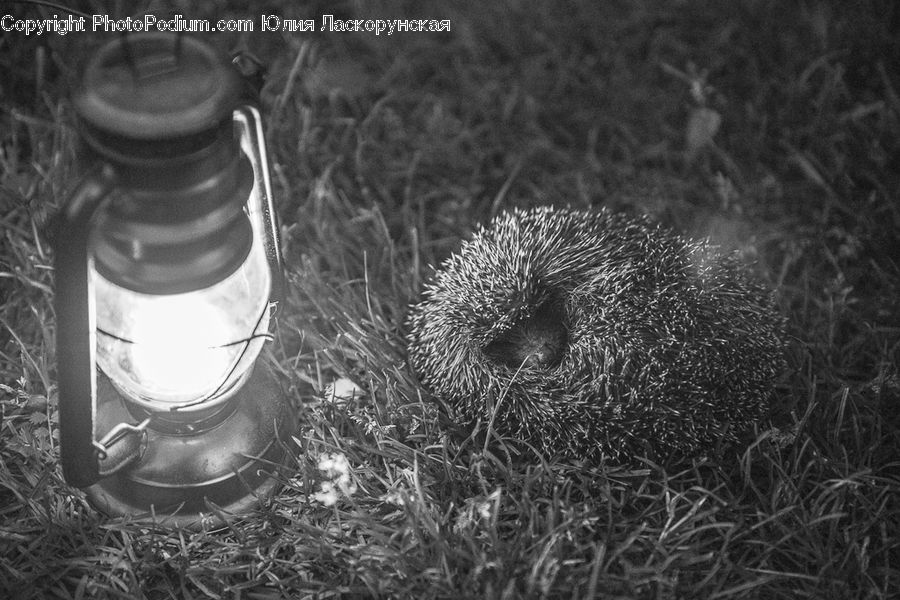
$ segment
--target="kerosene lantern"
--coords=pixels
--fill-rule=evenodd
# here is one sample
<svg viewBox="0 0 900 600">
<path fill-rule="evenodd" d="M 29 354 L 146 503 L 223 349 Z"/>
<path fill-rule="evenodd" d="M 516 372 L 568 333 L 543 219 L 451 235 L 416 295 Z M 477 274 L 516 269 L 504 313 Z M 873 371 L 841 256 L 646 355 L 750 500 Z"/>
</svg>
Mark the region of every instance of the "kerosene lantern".
<svg viewBox="0 0 900 600">
<path fill-rule="evenodd" d="M 125 35 L 102 46 L 88 61 L 73 99 L 81 136 L 92 165 L 60 213 L 55 245 L 55 262 L 61 456 L 64 476 L 71 485 L 84 488 L 91 503 L 109 514 L 164 519 L 178 526 L 198 523 L 202 517 L 245 512 L 276 488 L 274 473 L 285 458 L 283 441 L 290 439 L 293 413 L 261 351 L 269 339 L 283 276 L 260 113 L 245 99 L 240 78 L 227 58 L 199 38 L 163 33 Z"/>
</svg>

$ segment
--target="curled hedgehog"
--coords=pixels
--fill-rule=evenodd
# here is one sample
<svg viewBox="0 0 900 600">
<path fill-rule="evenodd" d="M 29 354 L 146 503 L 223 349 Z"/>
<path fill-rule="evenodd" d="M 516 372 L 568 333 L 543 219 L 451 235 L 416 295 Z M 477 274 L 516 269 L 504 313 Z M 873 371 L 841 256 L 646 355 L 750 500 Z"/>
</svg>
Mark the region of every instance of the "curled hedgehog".
<svg viewBox="0 0 900 600">
<path fill-rule="evenodd" d="M 771 292 L 751 275 L 735 255 L 723 255 L 706 242 L 691 241 L 648 220 L 600 210 L 585 211 L 545 207 L 504 213 L 479 230 L 442 264 L 425 287 L 421 301 L 411 307 L 407 322 L 409 363 L 421 382 L 464 423 L 487 422 L 503 437 L 529 443 L 545 455 L 585 461 L 626 461 L 638 455 L 658 459 L 696 456 L 735 441 L 766 413 L 776 377 L 784 370 L 784 320 L 776 310 Z"/>
</svg>

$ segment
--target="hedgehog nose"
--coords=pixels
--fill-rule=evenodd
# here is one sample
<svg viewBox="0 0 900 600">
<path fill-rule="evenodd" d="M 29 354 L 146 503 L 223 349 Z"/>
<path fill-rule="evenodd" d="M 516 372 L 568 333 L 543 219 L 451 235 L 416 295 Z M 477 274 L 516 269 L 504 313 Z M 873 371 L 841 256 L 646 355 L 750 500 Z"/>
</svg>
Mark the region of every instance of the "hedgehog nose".
<svg viewBox="0 0 900 600">
<path fill-rule="evenodd" d="M 550 366 L 554 361 L 556 352 L 547 344 L 543 344 L 540 348 L 535 349 L 526 356 L 524 362 L 524 367 L 531 368 L 545 368 Z"/>
</svg>

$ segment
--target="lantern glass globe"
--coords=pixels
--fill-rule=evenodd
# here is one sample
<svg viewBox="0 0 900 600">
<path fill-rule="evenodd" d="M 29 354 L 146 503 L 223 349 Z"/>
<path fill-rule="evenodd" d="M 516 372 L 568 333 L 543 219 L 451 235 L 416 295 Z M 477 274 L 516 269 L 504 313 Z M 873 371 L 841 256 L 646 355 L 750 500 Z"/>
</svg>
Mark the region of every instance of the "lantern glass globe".
<svg viewBox="0 0 900 600">
<path fill-rule="evenodd" d="M 237 389 L 249 373 L 264 344 L 270 325 L 270 295 L 272 287 L 265 237 L 265 222 L 258 184 L 254 184 L 247 207 L 253 230 L 253 242 L 249 255 L 241 266 L 227 278 L 207 288 L 185 293 L 169 294 L 151 294 L 136 292 L 117 285 L 92 268 L 91 277 L 95 291 L 97 362 L 119 391 L 149 410 L 163 410 L 185 404 L 209 406 L 213 402 L 227 399 L 229 392 Z"/>
</svg>

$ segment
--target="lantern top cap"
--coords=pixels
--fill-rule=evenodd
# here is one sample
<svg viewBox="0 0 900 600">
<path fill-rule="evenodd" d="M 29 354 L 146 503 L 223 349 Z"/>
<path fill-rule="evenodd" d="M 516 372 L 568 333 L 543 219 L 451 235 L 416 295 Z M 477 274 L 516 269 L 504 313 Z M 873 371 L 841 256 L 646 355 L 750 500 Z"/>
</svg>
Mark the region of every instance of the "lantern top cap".
<svg viewBox="0 0 900 600">
<path fill-rule="evenodd" d="M 160 140 L 184 137 L 211 129 L 230 118 L 239 98 L 240 82 L 237 74 L 228 62 L 216 49 L 195 37 L 158 32 L 125 35 L 102 46 L 86 65 L 79 88 L 72 99 L 81 119 L 89 126 L 116 136 L 142 140 Z"/>
</svg>

